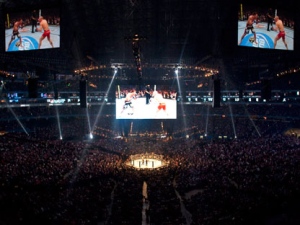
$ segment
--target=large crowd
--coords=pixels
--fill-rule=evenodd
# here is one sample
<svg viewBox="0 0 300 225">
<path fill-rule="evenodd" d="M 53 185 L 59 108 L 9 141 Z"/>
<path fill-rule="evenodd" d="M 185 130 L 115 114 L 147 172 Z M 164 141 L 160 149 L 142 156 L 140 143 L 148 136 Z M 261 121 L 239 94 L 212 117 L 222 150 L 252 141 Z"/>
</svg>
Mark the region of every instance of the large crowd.
<svg viewBox="0 0 300 225">
<path fill-rule="evenodd" d="M 64 138 L 60 141 L 55 107 L 12 108 L 24 128 L 22 128 L 9 109 L 1 109 L 0 174 L 0 220 L 2 224 L 142 224 L 143 197 L 142 192 L 143 183 L 147 182 L 149 208 L 146 212 L 147 224 L 191 224 L 299 224 L 300 219 L 297 213 L 297 206 L 300 195 L 299 184 L 300 176 L 299 159 L 300 141 L 297 136 L 286 136 L 282 134 L 286 129 L 299 126 L 298 110 L 296 106 L 246 105 L 240 106 L 213 108 L 206 106 L 187 106 L 183 112 L 179 110 L 180 119 L 175 122 L 167 121 L 152 121 L 130 121 L 128 136 L 118 136 L 123 128 L 119 128 L 123 123 L 116 121 L 113 116 L 113 107 L 104 109 L 98 119 L 93 141 L 83 138 L 88 131 L 88 126 L 84 116 L 86 109 L 79 110 L 78 107 L 58 107 L 61 116 L 60 127 Z M 128 167 L 123 163 L 132 155 L 148 152 L 163 155 L 170 162 L 167 168 L 144 170 Z M 165 132 L 167 128 L 171 133 L 169 138 L 160 138 L 156 135 L 141 135 L 146 132 L 157 133 Z M 90 110 L 92 122 L 96 118 L 99 108 L 93 106 Z M 236 139 L 232 123 L 232 118 L 235 123 Z M 131 137 L 131 133 L 140 134 Z"/>
</svg>

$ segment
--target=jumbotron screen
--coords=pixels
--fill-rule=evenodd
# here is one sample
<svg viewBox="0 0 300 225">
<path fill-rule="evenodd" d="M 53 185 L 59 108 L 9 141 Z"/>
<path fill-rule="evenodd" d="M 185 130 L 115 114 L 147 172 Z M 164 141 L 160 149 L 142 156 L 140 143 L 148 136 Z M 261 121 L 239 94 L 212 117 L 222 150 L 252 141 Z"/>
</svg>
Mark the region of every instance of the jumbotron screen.
<svg viewBox="0 0 300 225">
<path fill-rule="evenodd" d="M 60 48 L 60 8 L 58 7 L 56 8 L 42 8 L 18 11 L 7 12 L 5 16 L 5 52 L 13 52 L 33 50 L 43 49 Z"/>
<path fill-rule="evenodd" d="M 139 88 L 133 85 L 128 85 L 122 86 L 118 85 L 116 92 L 116 119 L 177 119 L 177 102 L 176 98 L 177 94 L 177 91 L 165 86 L 161 85 L 147 85 L 143 88 Z"/>
<path fill-rule="evenodd" d="M 238 39 L 237 41 L 239 46 L 242 46 L 254 48 L 274 49 L 285 50 L 294 50 L 294 16 L 293 9 L 284 9 L 283 6 L 276 6 L 268 5 L 264 4 L 263 6 L 255 5 L 250 3 L 240 4 L 238 14 Z"/>
</svg>

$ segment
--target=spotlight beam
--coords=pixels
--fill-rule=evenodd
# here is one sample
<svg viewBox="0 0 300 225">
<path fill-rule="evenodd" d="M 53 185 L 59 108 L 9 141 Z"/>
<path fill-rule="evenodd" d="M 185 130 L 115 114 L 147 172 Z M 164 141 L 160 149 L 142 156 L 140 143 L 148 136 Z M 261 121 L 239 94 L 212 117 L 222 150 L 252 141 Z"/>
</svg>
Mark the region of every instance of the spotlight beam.
<svg viewBox="0 0 300 225">
<path fill-rule="evenodd" d="M 250 116 L 250 114 L 246 107 L 245 106 L 245 110 L 248 117 L 255 129 L 259 136 L 260 138 L 261 136 L 261 135 L 258 129 L 253 120 Z"/>
<path fill-rule="evenodd" d="M 95 128 L 103 109 L 105 101 L 105 97 L 102 102 L 101 106 L 94 122 L 93 127 L 92 126 L 91 132 L 93 132 Z M 114 70 L 114 74 L 111 80 L 108 88 L 106 92 L 105 96 L 108 96 L 108 94 L 111 88 L 113 82 L 117 73 L 117 70 Z"/>
<path fill-rule="evenodd" d="M 234 121 L 233 117 L 232 108 L 231 104 L 229 104 L 230 115 L 233 129 L 234 133 L 234 137 L 237 138 L 236 130 Z"/>
<path fill-rule="evenodd" d="M 177 70 L 176 77 L 176 78 L 178 89 L 180 96 L 184 96 L 182 94 L 179 78 L 178 72 Z M 186 124 L 186 120 L 184 116 L 183 116 L 183 120 L 184 126 L 185 136 L 187 135 L 187 131 L 186 129 L 187 125 Z M 183 115 L 185 114 L 185 111 L 182 103 L 180 104 L 181 106 L 181 110 Z M 181 100 L 184 101 L 184 100 L 185 99 Z"/>
<path fill-rule="evenodd" d="M 56 114 L 57 121 L 59 133 L 60 140 L 62 140 L 62 133 L 61 129 L 60 118 L 59 113 L 58 106 L 55 106 Z"/>
<path fill-rule="evenodd" d="M 182 59 L 185 49 L 188 39 L 190 32 L 191 26 L 190 26 L 188 31 L 186 35 L 184 44 L 181 50 L 181 52 L 179 60 L 179 64 L 181 64 Z M 181 88 L 179 78 L 179 71 L 177 66 L 175 69 L 176 78 L 179 91 L 180 95 L 183 96 L 181 90 Z M 184 125 L 185 136 L 187 135 L 187 131 L 186 127 L 187 129 L 186 121 L 185 117 L 183 117 L 183 121 Z M 184 109 L 183 104 L 181 104 L 181 108 L 183 115 L 185 114 L 185 110 Z M 185 99 L 181 100 L 184 101 L 184 100 Z"/>
<path fill-rule="evenodd" d="M 7 103 L 7 107 L 14 116 L 17 121 L 25 133 L 29 136 L 29 134 L 26 130 L 26 129 L 22 123 L 16 115 L 15 113 L 9 105 Z"/>
<path fill-rule="evenodd" d="M 90 138 L 92 134 L 92 130 L 90 121 L 90 117 L 88 111 L 88 107 L 86 107 L 86 112 L 87 120 L 89 128 L 89 132 Z"/>
</svg>

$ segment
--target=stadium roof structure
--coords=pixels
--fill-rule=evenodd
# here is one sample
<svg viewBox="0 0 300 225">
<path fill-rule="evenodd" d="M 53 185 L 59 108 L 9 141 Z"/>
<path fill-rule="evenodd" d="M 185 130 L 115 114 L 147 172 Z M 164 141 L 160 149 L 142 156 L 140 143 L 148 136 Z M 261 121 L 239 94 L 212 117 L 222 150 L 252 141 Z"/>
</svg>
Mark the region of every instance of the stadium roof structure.
<svg viewBox="0 0 300 225">
<path fill-rule="evenodd" d="M 0 70 L 28 70 L 39 67 L 46 70 L 51 70 L 61 73 L 72 73 L 77 69 L 92 65 L 108 65 L 112 63 L 125 63 L 133 59 L 132 46 L 132 38 L 137 34 L 142 37 L 139 43 L 142 63 L 150 63 L 163 64 L 188 62 L 189 66 L 200 66 L 206 63 L 214 67 L 234 80 L 241 80 L 242 83 L 257 79 L 257 75 L 267 70 L 274 74 L 283 70 L 299 67 L 299 49 L 296 41 L 299 31 L 299 15 L 295 14 L 295 51 L 278 51 L 259 49 L 250 49 L 237 46 L 237 17 L 240 3 L 245 1 L 212 0 L 101 0 L 84 1 L 80 0 L 50 0 L 46 2 L 39 0 L 1 0 L 0 4 L 3 24 L 6 11 L 24 8 L 60 6 L 61 16 L 61 44 L 59 49 L 13 53 L 5 53 L 3 48 L 0 54 Z M 267 7 L 268 3 L 282 7 L 294 9 L 296 1 L 291 0 L 285 1 L 264 1 Z M 4 37 L 0 35 L 2 43 Z M 259 1 L 253 1 L 254 4 Z"/>
</svg>

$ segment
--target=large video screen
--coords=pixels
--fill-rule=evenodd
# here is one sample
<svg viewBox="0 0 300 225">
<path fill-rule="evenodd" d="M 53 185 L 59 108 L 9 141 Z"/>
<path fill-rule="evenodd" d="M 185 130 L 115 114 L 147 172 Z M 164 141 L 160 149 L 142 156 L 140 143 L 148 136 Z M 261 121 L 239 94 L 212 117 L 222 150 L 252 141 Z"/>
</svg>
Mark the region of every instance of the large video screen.
<svg viewBox="0 0 300 225">
<path fill-rule="evenodd" d="M 294 16 L 293 9 L 284 9 L 284 6 L 274 6 L 270 5 L 266 6 L 266 4 L 262 5 L 255 4 L 250 2 L 239 4 L 238 19 L 238 46 L 244 46 L 254 48 L 274 49 L 287 50 L 294 50 Z"/>
<path fill-rule="evenodd" d="M 176 98 L 177 94 L 177 91 L 168 86 L 162 85 L 147 85 L 142 88 L 132 85 L 124 85 L 122 86 L 118 85 L 116 92 L 116 119 L 177 119 L 177 102 Z"/>
<path fill-rule="evenodd" d="M 5 16 L 5 52 L 12 52 L 34 50 L 43 49 L 60 48 L 60 11 L 59 7 L 55 8 L 42 8 L 18 11 L 7 12 Z"/>
</svg>

